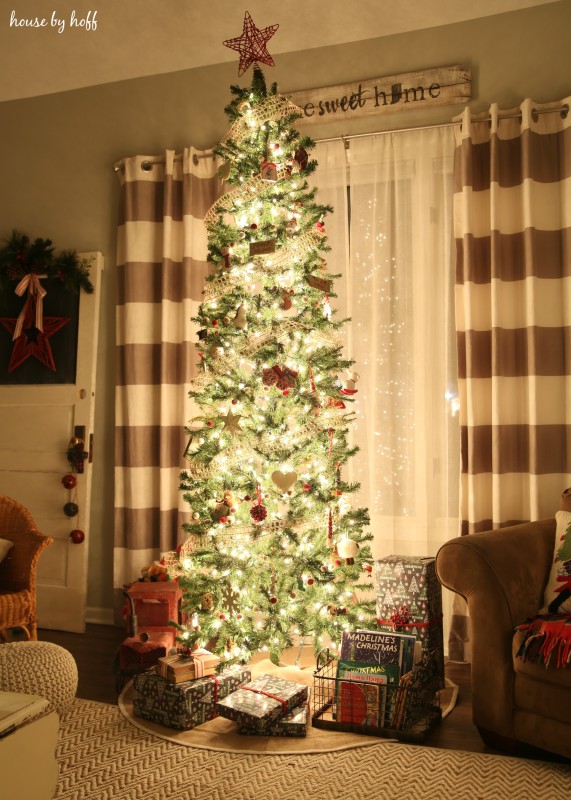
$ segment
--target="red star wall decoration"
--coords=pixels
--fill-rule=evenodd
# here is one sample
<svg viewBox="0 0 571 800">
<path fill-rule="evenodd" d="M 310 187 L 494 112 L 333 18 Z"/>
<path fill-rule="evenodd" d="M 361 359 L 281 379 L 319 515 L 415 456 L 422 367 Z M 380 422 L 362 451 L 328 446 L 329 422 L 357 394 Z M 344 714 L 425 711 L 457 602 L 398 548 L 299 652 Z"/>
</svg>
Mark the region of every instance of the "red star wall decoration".
<svg viewBox="0 0 571 800">
<path fill-rule="evenodd" d="M 34 357 L 55 373 L 56 368 L 49 340 L 53 335 L 69 322 L 71 318 L 57 317 L 43 317 L 43 332 L 35 326 L 35 305 L 30 303 L 26 312 L 21 335 L 15 340 L 8 368 L 9 374 L 15 370 L 30 357 Z M 13 336 L 18 318 L 0 318 L 0 323 L 11 336 Z"/>
<path fill-rule="evenodd" d="M 223 45 L 240 52 L 239 76 L 243 75 L 250 65 L 256 62 L 261 62 L 270 66 L 274 66 L 274 62 L 266 47 L 267 42 L 275 33 L 280 26 L 277 24 L 267 27 L 261 30 L 256 27 L 249 12 L 245 12 L 242 36 L 224 41 Z"/>
</svg>

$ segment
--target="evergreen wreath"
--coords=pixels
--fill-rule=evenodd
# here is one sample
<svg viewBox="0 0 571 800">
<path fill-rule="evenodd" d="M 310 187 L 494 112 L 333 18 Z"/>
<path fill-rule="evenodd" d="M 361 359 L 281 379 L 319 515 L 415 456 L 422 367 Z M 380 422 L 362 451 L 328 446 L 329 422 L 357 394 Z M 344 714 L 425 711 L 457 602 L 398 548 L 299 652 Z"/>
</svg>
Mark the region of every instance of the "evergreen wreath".
<svg viewBox="0 0 571 800">
<path fill-rule="evenodd" d="M 13 289 L 13 284 L 19 282 L 27 275 L 31 273 L 49 278 L 59 278 L 67 290 L 77 293 L 80 289 L 93 294 L 94 288 L 89 278 L 89 266 L 87 260 L 81 260 L 73 250 L 64 250 L 55 255 L 51 240 L 38 238 L 33 241 L 26 235 L 15 230 L 6 241 L 6 245 L 0 249 L 0 299 L 5 298 Z"/>
</svg>

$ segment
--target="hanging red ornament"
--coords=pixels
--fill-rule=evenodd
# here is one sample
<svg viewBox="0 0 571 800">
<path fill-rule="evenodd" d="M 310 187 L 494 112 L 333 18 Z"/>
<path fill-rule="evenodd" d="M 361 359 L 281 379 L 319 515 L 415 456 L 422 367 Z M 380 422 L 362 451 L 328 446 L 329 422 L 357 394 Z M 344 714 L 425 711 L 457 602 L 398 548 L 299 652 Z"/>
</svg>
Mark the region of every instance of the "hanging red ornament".
<svg viewBox="0 0 571 800">
<path fill-rule="evenodd" d="M 306 582 L 308 586 L 310 586 L 314 584 L 314 579 L 310 577 L 311 578 L 308 578 Z"/>
<path fill-rule="evenodd" d="M 75 529 L 70 532 L 69 537 L 70 541 L 75 544 L 79 544 L 83 542 L 85 538 L 85 533 L 79 529 Z"/>
<path fill-rule="evenodd" d="M 70 490 L 76 487 L 77 483 L 77 478 L 72 474 L 67 474 L 63 476 L 61 481 L 63 485 L 66 489 Z"/>
<path fill-rule="evenodd" d="M 267 509 L 263 504 L 259 503 L 254 505 L 250 511 L 250 514 L 255 523 L 261 523 L 265 519 L 267 515 Z"/>
<path fill-rule="evenodd" d="M 269 598 L 269 602 L 274 605 L 278 603 L 278 598 L 274 596 L 272 596 Z"/>
</svg>

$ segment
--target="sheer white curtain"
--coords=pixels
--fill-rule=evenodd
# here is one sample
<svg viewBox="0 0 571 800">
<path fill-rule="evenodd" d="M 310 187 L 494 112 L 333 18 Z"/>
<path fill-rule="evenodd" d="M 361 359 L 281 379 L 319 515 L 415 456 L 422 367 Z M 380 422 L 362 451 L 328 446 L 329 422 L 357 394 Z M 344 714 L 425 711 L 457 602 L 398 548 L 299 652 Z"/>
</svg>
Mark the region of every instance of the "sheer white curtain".
<svg viewBox="0 0 571 800">
<path fill-rule="evenodd" d="M 434 555 L 441 543 L 458 534 L 459 438 L 456 380 L 456 346 L 453 310 L 453 287 L 452 180 L 454 137 L 452 126 L 353 138 L 347 150 L 341 141 L 318 143 L 315 152 L 319 165 L 316 175 L 320 202 L 332 203 L 336 212 L 325 221 L 332 250 L 327 259 L 329 272 L 343 274 L 336 284 L 338 298 L 333 302 L 339 314 L 353 319 L 344 329 L 346 355 L 356 360 L 355 369 L 358 374 L 353 440 L 361 450 L 350 462 L 347 478 L 362 483 L 358 501 L 369 509 L 375 559 L 391 554 Z"/>
</svg>

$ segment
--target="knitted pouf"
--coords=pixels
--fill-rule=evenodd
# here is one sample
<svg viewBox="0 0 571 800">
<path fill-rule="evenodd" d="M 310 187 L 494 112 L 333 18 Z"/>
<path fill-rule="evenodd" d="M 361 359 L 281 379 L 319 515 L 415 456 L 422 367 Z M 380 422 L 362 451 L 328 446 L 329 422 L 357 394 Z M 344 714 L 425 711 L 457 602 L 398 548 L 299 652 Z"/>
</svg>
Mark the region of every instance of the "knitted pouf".
<svg viewBox="0 0 571 800">
<path fill-rule="evenodd" d="M 40 695 L 50 702 L 49 710 L 62 711 L 70 705 L 75 697 L 78 684 L 78 674 L 76 662 L 71 654 L 62 647 L 51 642 L 31 641 L 0 644 L 0 690 Z"/>
</svg>

